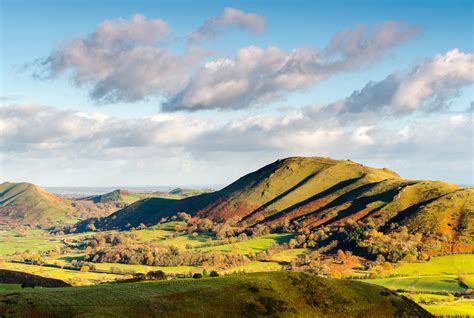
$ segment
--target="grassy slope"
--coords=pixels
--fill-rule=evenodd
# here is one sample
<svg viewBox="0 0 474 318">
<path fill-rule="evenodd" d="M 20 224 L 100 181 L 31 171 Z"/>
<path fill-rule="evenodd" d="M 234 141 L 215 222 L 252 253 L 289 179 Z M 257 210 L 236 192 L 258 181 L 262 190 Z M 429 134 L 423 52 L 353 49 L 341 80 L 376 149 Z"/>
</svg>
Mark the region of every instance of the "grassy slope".
<svg viewBox="0 0 474 318">
<path fill-rule="evenodd" d="M 15 291 L 0 291 L 0 314 L 14 314 L 20 316 L 37 316 L 47 314 L 54 316 L 76 315 L 97 316 L 110 315 L 135 317 L 140 316 L 195 317 L 226 317 L 267 315 L 320 317 L 331 316 L 352 317 L 383 316 L 387 317 L 404 316 L 429 316 L 429 314 L 414 303 L 377 286 L 349 281 L 325 279 L 302 273 L 275 272 L 250 274 L 211 279 L 173 281 L 104 285 L 85 287 Z"/>
<path fill-rule="evenodd" d="M 31 224 L 50 224 L 60 222 L 71 223 L 78 220 L 66 215 L 72 213 L 74 210 L 69 201 L 60 198 L 35 185 L 28 183 L 13 183 L 5 182 L 0 185 L 0 212 L 1 220 L 6 223 Z"/>
</svg>

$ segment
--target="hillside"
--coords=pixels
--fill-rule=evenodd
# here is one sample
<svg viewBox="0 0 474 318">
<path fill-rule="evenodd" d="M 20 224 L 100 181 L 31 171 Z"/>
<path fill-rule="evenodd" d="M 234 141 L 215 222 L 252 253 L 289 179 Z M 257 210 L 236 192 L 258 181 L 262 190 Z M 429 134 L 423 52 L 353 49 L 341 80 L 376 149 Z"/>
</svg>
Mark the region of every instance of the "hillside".
<svg viewBox="0 0 474 318">
<path fill-rule="evenodd" d="M 35 185 L 28 183 L 15 183 L 5 182 L 0 185 L 0 223 L 10 225 L 20 224 L 39 225 L 49 225 L 61 223 L 72 223 L 78 220 L 73 216 L 75 211 L 69 201 L 58 197 Z"/>
<path fill-rule="evenodd" d="M 217 221 L 224 221 L 234 218 L 238 219 L 241 227 L 248 228 L 261 224 L 273 227 L 286 223 L 295 223 L 311 229 L 326 228 L 336 228 L 357 222 L 363 223 L 385 234 L 396 231 L 400 226 L 405 226 L 410 233 L 420 233 L 426 239 L 432 237 L 450 243 L 441 248 L 457 251 L 470 251 L 474 224 L 474 189 L 464 189 L 452 184 L 440 181 L 403 180 L 398 174 L 386 168 L 380 169 L 367 167 L 351 161 L 312 157 L 293 157 L 279 160 L 241 178 L 221 190 L 180 200 L 157 198 L 151 198 L 139 201 L 119 211 L 97 223 L 96 227 L 107 229 L 134 226 L 143 223 L 148 225 L 157 223 L 162 218 L 184 211 L 192 215 Z"/>
<path fill-rule="evenodd" d="M 34 284 L 35 287 L 69 287 L 70 285 L 62 281 L 57 279 L 47 278 L 27 273 L 16 271 L 0 269 L 0 284 L 28 284 L 31 288 Z"/>
<path fill-rule="evenodd" d="M 303 273 L 293 272 L 275 272 L 250 274 L 207 279 L 160 282 L 128 283 L 33 291 L 0 291 L 0 315 L 25 316 L 93 316 L 150 317 L 154 316 L 179 317 L 224 317 L 289 316 L 322 317 L 332 316 L 345 317 L 400 317 L 404 316 L 417 317 L 432 317 L 429 313 L 413 302 L 382 287 L 353 281 L 327 279 Z"/>
</svg>

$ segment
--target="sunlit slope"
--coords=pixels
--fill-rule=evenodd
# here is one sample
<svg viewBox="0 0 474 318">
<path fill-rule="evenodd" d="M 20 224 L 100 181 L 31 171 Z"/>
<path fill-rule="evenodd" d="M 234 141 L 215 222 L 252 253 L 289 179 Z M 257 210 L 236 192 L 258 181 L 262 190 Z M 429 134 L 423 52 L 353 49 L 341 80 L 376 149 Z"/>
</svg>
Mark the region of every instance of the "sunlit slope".
<svg viewBox="0 0 474 318">
<path fill-rule="evenodd" d="M 12 224 L 49 225 L 59 223 L 71 223 L 78 220 L 72 216 L 75 210 L 68 201 L 58 197 L 35 185 L 28 183 L 15 183 L 5 182 L 0 185 L 0 223 L 7 224 Z"/>
<path fill-rule="evenodd" d="M 0 293 L 0 315 L 24 317 L 49 316 L 56 317 L 76 316 L 164 317 L 256 317 L 260 316 L 277 317 L 432 317 L 429 313 L 413 302 L 382 287 L 353 281 L 327 279 L 300 272 L 275 272 L 271 273 L 258 273 L 215 278 L 161 282 L 129 283 L 53 289 L 4 291 Z"/>
<path fill-rule="evenodd" d="M 242 226 L 253 226 L 257 224 L 277 225 L 286 222 L 297 221 L 312 228 L 324 226 L 341 226 L 350 221 L 358 221 L 371 222 L 385 232 L 396 226 L 406 225 L 411 231 L 421 231 L 427 235 L 447 235 L 449 239 L 453 238 L 468 237 L 472 232 L 473 189 L 463 189 L 455 185 L 440 181 L 404 180 L 392 170 L 372 168 L 347 160 L 335 160 L 327 158 L 309 157 L 292 157 L 277 161 L 245 176 L 219 191 L 180 200 L 146 199 L 138 202 L 114 214 L 102 223 L 108 227 L 121 227 L 129 223 L 133 226 L 143 223 L 155 223 L 165 216 L 169 216 L 181 211 L 218 221 L 223 221 L 233 218 L 239 219 Z"/>
</svg>

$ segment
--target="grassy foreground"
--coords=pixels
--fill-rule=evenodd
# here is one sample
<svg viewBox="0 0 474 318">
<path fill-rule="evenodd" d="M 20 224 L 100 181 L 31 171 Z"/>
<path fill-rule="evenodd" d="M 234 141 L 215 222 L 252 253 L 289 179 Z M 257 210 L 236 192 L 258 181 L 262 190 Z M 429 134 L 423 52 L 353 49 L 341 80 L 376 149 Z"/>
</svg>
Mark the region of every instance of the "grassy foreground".
<svg viewBox="0 0 474 318">
<path fill-rule="evenodd" d="M 299 272 L 272 272 L 229 276 L 220 278 L 206 278 L 198 280 L 193 279 L 173 281 L 112 284 L 81 287 L 29 290 L 0 290 L 0 315 L 25 317 L 108 316 L 135 317 L 161 316 L 172 317 L 227 317 L 246 316 L 253 317 L 262 315 L 290 317 L 294 316 L 305 317 L 325 317 L 329 316 L 344 317 L 429 317 L 431 315 L 413 302 L 382 287 L 353 281 L 327 279 Z"/>
</svg>

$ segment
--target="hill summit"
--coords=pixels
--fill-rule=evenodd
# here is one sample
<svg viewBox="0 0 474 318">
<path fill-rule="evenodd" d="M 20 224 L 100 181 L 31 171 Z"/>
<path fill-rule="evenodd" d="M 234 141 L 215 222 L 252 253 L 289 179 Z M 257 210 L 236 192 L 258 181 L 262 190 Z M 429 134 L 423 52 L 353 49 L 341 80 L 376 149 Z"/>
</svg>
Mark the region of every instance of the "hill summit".
<svg viewBox="0 0 474 318">
<path fill-rule="evenodd" d="M 42 188 L 33 184 L 24 182 L 18 183 L 5 182 L 0 185 L 0 223 L 12 225 L 17 224 L 42 225 L 49 225 L 57 223 L 71 223 L 78 220 L 73 216 L 75 211 L 70 202 L 55 195 L 50 193 Z"/>
</svg>

